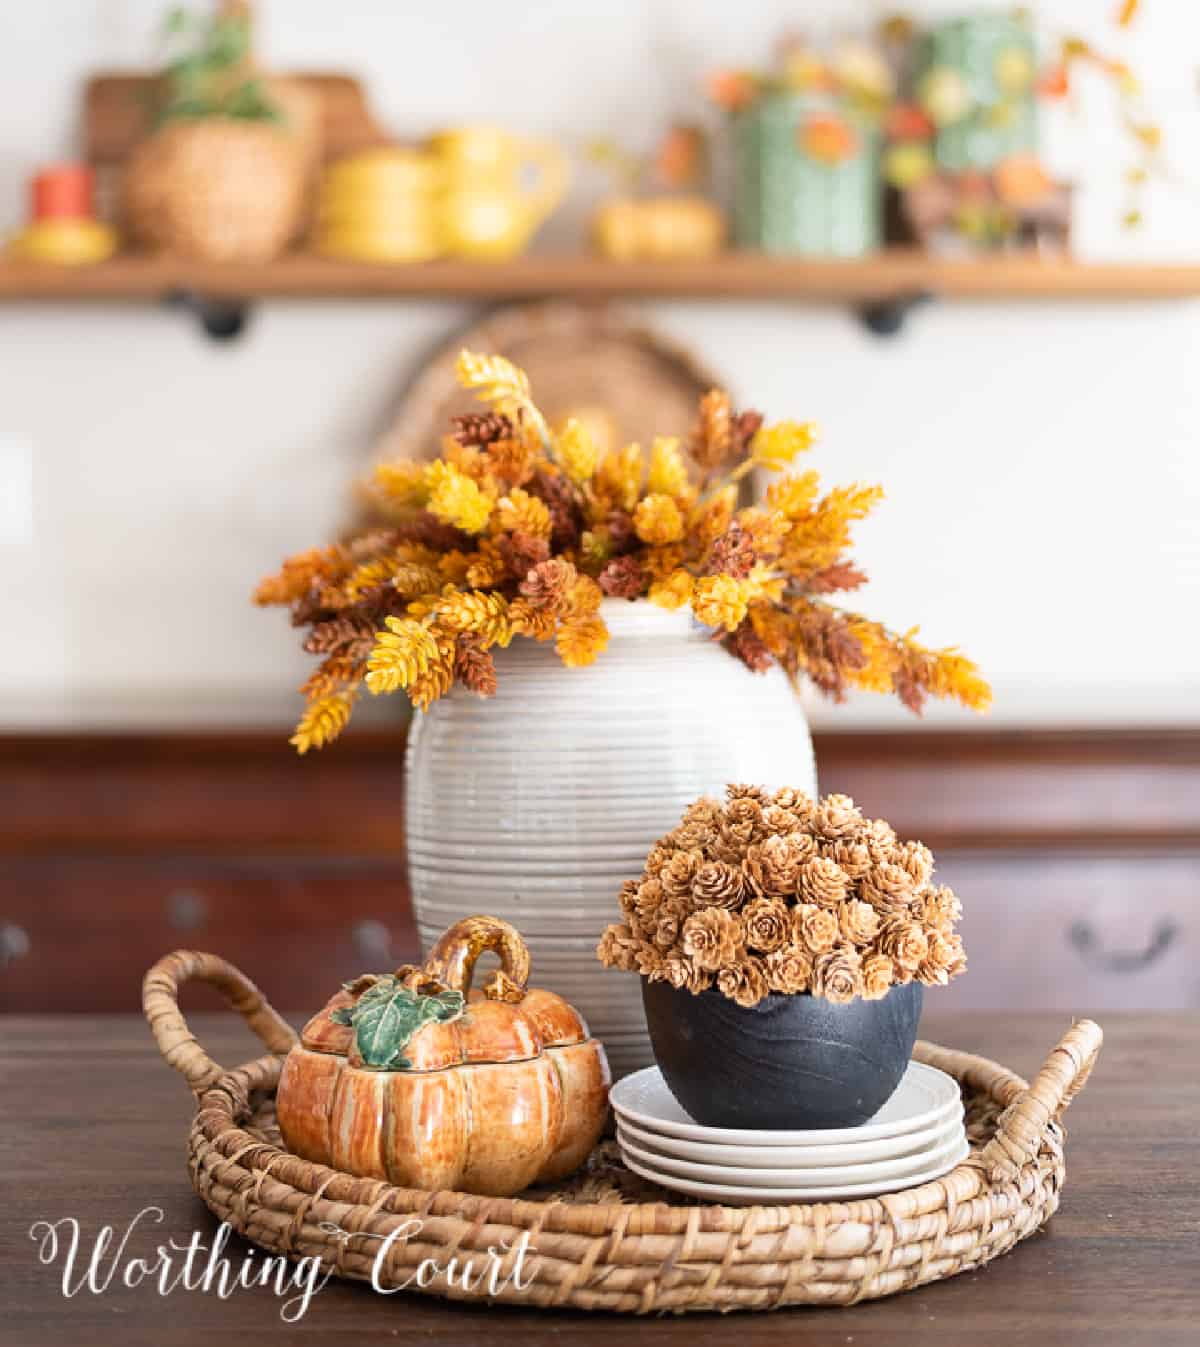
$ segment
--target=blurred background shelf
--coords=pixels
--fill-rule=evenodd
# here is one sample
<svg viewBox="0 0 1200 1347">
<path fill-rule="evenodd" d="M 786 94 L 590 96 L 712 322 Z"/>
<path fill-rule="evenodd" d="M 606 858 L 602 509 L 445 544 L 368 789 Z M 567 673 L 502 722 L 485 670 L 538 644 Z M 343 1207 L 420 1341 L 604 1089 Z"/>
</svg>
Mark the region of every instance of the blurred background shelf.
<svg viewBox="0 0 1200 1347">
<path fill-rule="evenodd" d="M 449 261 L 393 265 L 337 261 L 296 253 L 262 265 L 191 263 L 165 258 L 126 256 L 80 268 L 14 261 L 0 261 L 0 301 L 152 301 L 186 293 L 244 301 L 272 298 L 431 298 L 496 300 L 538 297 L 722 299 L 870 303 L 913 298 L 1123 300 L 1200 296 L 1200 264 L 1089 263 L 1020 257 L 948 260 L 900 250 L 861 259 L 816 260 L 736 253 L 705 261 L 616 262 L 584 255 L 533 255 L 496 263 Z"/>
</svg>

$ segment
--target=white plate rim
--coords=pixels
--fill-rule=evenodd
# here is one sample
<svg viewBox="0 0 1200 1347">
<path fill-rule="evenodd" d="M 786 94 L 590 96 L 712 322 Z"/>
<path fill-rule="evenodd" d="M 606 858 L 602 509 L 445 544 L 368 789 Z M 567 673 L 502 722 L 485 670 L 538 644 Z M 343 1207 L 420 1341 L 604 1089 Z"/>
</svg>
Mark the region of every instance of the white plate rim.
<svg viewBox="0 0 1200 1347">
<path fill-rule="evenodd" d="M 918 1187 L 942 1177 L 956 1168 L 970 1153 L 970 1144 L 965 1141 L 953 1160 L 926 1173 L 921 1173 L 899 1180 L 825 1188 L 778 1190 L 709 1184 L 668 1175 L 661 1175 L 646 1167 L 628 1160 L 623 1161 L 628 1169 L 663 1188 L 706 1199 L 719 1206 L 723 1200 L 734 1199 L 736 1205 L 752 1205 L 769 1206 L 806 1204 L 870 1197 Z"/>
<path fill-rule="evenodd" d="M 884 1160 L 898 1160 L 932 1149 L 953 1131 L 963 1129 L 962 1114 L 952 1112 L 927 1128 L 886 1138 L 820 1146 L 756 1146 L 698 1142 L 650 1131 L 621 1114 L 616 1115 L 618 1126 L 641 1148 L 679 1161 L 753 1169 L 824 1167 L 837 1168 Z"/>
<path fill-rule="evenodd" d="M 836 1129 L 782 1130 L 727 1129 L 655 1118 L 621 1102 L 619 1095 L 623 1087 L 632 1088 L 631 1083 L 661 1072 L 657 1065 L 652 1065 L 623 1078 L 611 1088 L 610 1103 L 618 1116 L 627 1116 L 645 1130 L 697 1141 L 706 1141 L 718 1144 L 795 1147 L 857 1140 L 874 1140 L 903 1135 L 938 1121 L 955 1107 L 962 1108 L 961 1090 L 956 1079 L 935 1067 L 912 1060 L 904 1073 L 914 1069 L 938 1081 L 941 1089 L 953 1088 L 953 1096 L 923 1113 L 894 1122 Z M 669 1091 L 664 1078 L 663 1087 Z"/>
<path fill-rule="evenodd" d="M 736 1166 L 725 1167 L 682 1160 L 677 1157 L 655 1153 L 622 1138 L 618 1129 L 618 1140 L 623 1160 L 628 1150 L 636 1161 L 655 1169 L 659 1162 L 667 1166 L 666 1173 L 700 1182 L 737 1187 L 783 1191 L 835 1186 L 842 1187 L 888 1179 L 902 1180 L 942 1161 L 960 1148 L 966 1140 L 965 1129 L 961 1128 L 946 1136 L 936 1147 L 904 1157 L 841 1167 L 814 1166 L 809 1178 L 803 1168 L 756 1169 Z M 681 1172 L 670 1165 L 712 1172 L 696 1173 Z M 880 1172 L 883 1167 L 902 1165 L 899 1173 Z M 751 1181 L 746 1175 L 763 1176 L 763 1182 Z"/>
</svg>

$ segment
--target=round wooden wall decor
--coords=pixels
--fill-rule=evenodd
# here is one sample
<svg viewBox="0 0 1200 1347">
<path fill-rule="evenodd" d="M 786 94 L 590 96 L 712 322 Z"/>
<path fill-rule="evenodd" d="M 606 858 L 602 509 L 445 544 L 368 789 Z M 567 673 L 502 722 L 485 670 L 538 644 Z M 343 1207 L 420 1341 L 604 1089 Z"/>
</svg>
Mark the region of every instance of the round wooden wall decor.
<svg viewBox="0 0 1200 1347">
<path fill-rule="evenodd" d="M 454 415 L 480 409 L 477 401 L 459 386 L 453 369 L 461 348 L 503 355 L 527 371 L 538 406 L 555 427 L 572 415 L 585 423 L 602 449 L 636 441 L 648 446 L 656 434 L 686 435 L 695 420 L 698 398 L 713 387 L 724 387 L 724 381 L 682 346 L 616 308 L 556 301 L 507 306 L 459 332 L 422 368 L 405 391 L 391 425 L 375 447 L 371 458 L 428 457 L 436 453 Z"/>
</svg>

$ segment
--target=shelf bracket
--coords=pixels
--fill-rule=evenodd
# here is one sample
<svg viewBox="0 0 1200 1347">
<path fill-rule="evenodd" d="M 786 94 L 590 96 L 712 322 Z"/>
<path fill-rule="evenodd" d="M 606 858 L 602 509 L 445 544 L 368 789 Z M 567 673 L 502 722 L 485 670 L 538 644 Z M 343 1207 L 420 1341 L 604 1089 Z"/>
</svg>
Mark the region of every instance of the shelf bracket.
<svg viewBox="0 0 1200 1347">
<path fill-rule="evenodd" d="M 880 337 L 894 337 L 901 333 L 911 312 L 934 298 L 933 292 L 926 290 L 918 290 L 907 294 L 893 296 L 883 300 L 868 302 L 860 306 L 857 312 L 862 324 L 874 335 Z"/>
<path fill-rule="evenodd" d="M 205 335 L 213 341 L 223 343 L 235 340 L 243 333 L 249 321 L 250 309 L 248 302 L 211 297 L 189 289 L 180 289 L 168 293 L 166 301 L 169 307 L 185 310 L 197 318 Z"/>
</svg>

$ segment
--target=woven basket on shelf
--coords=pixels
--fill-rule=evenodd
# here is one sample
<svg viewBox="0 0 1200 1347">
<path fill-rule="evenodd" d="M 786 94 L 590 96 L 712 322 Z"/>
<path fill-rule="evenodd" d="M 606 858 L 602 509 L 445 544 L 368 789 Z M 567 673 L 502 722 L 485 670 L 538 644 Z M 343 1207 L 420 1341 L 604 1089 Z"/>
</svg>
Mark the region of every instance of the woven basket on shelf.
<svg viewBox="0 0 1200 1347">
<path fill-rule="evenodd" d="M 404 1189 L 303 1161 L 281 1149 L 272 1103 L 281 1061 L 296 1036 L 240 971 L 216 956 L 182 950 L 159 961 L 144 979 L 143 1007 L 165 1059 L 184 1075 L 199 1100 L 190 1135 L 189 1168 L 195 1189 L 216 1216 L 265 1249 L 295 1257 L 318 1256 L 340 1276 L 369 1280 L 383 1239 L 402 1226 L 377 1274 L 383 1289 L 408 1284 L 423 1260 L 435 1259 L 443 1270 L 420 1289 L 454 1299 L 486 1300 L 486 1283 L 470 1292 L 444 1275 L 448 1260 L 485 1259 L 489 1249 L 513 1246 L 528 1236 L 521 1288 L 508 1280 L 494 1299 L 529 1305 L 632 1312 L 763 1309 L 800 1304 L 845 1304 L 891 1294 L 983 1265 L 1038 1229 L 1055 1212 L 1065 1177 L 1061 1112 L 1085 1083 L 1103 1040 L 1099 1025 L 1084 1019 L 1071 1026 L 1031 1085 L 994 1061 L 920 1042 L 914 1056 L 953 1075 L 962 1084 L 971 1155 L 950 1174 L 915 1188 L 857 1202 L 727 1207 L 686 1200 L 637 1179 L 621 1167 L 610 1143 L 601 1143 L 584 1170 L 555 1190 L 506 1199 Z M 178 1007 L 178 988 L 191 979 L 220 988 L 272 1053 L 229 1072 L 213 1063 L 189 1031 Z"/>
<path fill-rule="evenodd" d="M 714 387 L 728 387 L 728 381 L 704 364 L 690 349 L 616 306 L 554 300 L 506 305 L 462 330 L 425 363 L 404 390 L 390 425 L 371 453 L 375 462 L 400 457 L 422 457 L 436 453 L 453 415 L 479 410 L 475 394 L 462 388 L 456 373 L 457 356 L 463 348 L 505 356 L 525 371 L 537 392 L 539 406 L 553 426 L 574 415 L 586 424 L 601 448 L 615 448 L 632 440 L 648 445 L 657 433 L 685 436 L 695 420 L 698 399 Z"/>
<path fill-rule="evenodd" d="M 144 141 L 132 154 L 125 171 L 121 197 L 126 225 L 138 242 L 147 248 L 198 261 L 251 263 L 267 261 L 282 252 L 298 228 L 304 200 L 306 161 L 301 143 L 270 124 L 213 118 L 166 126 Z"/>
</svg>

